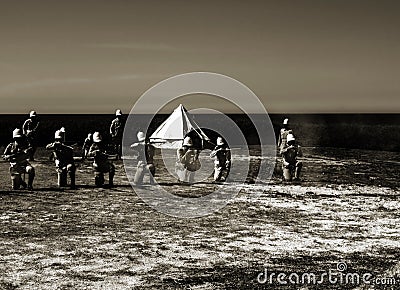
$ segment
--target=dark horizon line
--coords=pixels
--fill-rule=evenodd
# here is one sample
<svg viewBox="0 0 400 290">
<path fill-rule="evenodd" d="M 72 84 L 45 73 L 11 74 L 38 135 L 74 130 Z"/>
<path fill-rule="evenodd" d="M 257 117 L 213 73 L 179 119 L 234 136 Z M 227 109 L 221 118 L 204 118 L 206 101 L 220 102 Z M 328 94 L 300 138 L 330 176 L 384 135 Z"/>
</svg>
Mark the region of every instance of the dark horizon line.
<svg viewBox="0 0 400 290">
<path fill-rule="evenodd" d="M 286 116 L 295 115 L 399 115 L 400 112 L 386 112 L 388 113 L 380 112 L 375 113 L 369 112 L 322 112 L 320 113 L 268 113 L 268 115 L 288 115 Z M 82 116 L 93 115 L 100 116 L 98 115 L 111 116 L 115 116 L 115 113 L 38 113 L 38 116 L 50 116 L 71 115 Z M 30 113 L 0 113 L 0 116 L 28 116 Z M 222 113 L 228 115 L 264 115 L 260 113 L 252 113 L 248 114 L 244 113 Z M 149 113 L 133 114 L 136 115 L 169 115 L 173 112 L 169 113 L 159 113 L 153 114 Z M 195 114 L 198 115 L 220 115 L 218 114 Z M 123 114 L 123 116 L 127 116 L 131 114 Z"/>
</svg>

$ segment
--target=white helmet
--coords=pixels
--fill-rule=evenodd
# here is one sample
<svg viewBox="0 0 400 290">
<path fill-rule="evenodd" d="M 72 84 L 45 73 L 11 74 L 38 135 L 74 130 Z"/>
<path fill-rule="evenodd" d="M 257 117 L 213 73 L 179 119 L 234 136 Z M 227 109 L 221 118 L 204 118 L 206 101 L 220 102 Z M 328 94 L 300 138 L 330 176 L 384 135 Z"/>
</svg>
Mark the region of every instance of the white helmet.
<svg viewBox="0 0 400 290">
<path fill-rule="evenodd" d="M 295 141 L 295 138 L 293 134 L 288 134 L 287 137 L 287 142 L 294 141 Z"/>
<path fill-rule="evenodd" d="M 193 146 L 193 143 L 191 138 L 189 137 L 185 137 L 183 142 L 183 146 Z"/>
<path fill-rule="evenodd" d="M 289 121 L 288 117 L 287 119 L 286 117 L 283 122 L 283 125 L 288 125 Z"/>
<path fill-rule="evenodd" d="M 217 140 L 217 145 L 219 145 L 220 146 L 225 144 L 225 143 L 222 137 L 218 137 Z"/>
<path fill-rule="evenodd" d="M 62 131 L 61 130 L 57 130 L 55 133 L 54 139 L 57 140 L 58 139 L 62 139 L 63 138 L 62 135 Z"/>
<path fill-rule="evenodd" d="M 122 116 L 122 111 L 119 109 L 117 109 L 115 115 L 118 116 Z"/>
<path fill-rule="evenodd" d="M 93 141 L 94 143 L 98 143 L 102 141 L 102 137 L 100 133 L 98 132 L 94 132 L 93 135 Z"/>
<path fill-rule="evenodd" d="M 62 133 L 65 133 L 66 132 L 65 127 L 61 127 L 59 131 Z"/>
<path fill-rule="evenodd" d="M 30 111 L 29 116 L 32 117 L 36 117 L 37 115 L 36 111 L 32 111 L 34 110 Z"/>
<path fill-rule="evenodd" d="M 139 142 L 141 142 L 145 140 L 146 138 L 146 137 L 144 133 L 145 132 L 139 131 L 137 134 L 137 138 Z"/>
<path fill-rule="evenodd" d="M 22 130 L 17 128 L 13 130 L 13 138 L 20 138 L 24 135 L 22 135 Z"/>
</svg>

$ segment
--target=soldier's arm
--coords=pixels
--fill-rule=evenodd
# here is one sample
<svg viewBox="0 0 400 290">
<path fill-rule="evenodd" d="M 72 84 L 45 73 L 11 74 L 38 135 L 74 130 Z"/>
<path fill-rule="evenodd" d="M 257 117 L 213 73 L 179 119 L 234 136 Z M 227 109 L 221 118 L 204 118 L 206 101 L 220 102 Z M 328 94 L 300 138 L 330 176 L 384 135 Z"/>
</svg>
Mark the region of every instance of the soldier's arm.
<svg viewBox="0 0 400 290">
<path fill-rule="evenodd" d="M 278 147 L 280 147 L 282 142 L 282 137 L 281 136 L 282 134 L 280 130 L 278 137 L 278 144 L 277 142 Z"/>
<path fill-rule="evenodd" d="M 214 150 L 216 149 L 212 150 L 212 152 L 210 154 L 210 158 L 214 158 L 219 150 L 220 149 Z"/>
<path fill-rule="evenodd" d="M 51 144 L 46 145 L 46 149 L 49 150 L 53 150 L 54 148 L 54 143 L 49 143 Z"/>
<path fill-rule="evenodd" d="M 177 152 L 178 161 L 181 163 L 185 163 L 186 159 L 185 158 L 186 154 L 185 153 L 182 149 L 178 149 Z"/>
<path fill-rule="evenodd" d="M 11 147 L 12 146 L 8 145 L 5 150 L 3 155 L 3 159 L 7 160 L 8 162 L 14 155 L 14 153 L 13 155 L 11 151 Z"/>
<path fill-rule="evenodd" d="M 97 146 L 94 146 L 92 145 L 89 150 L 88 155 L 89 156 L 93 157 L 97 155 L 100 150 L 99 150 Z"/>
<path fill-rule="evenodd" d="M 293 148 L 293 146 L 286 146 L 286 147 L 281 149 L 280 152 L 280 154 L 286 153 L 288 150 Z"/>
<path fill-rule="evenodd" d="M 36 131 L 38 127 L 40 122 L 39 121 L 35 124 L 37 125 L 33 128 L 32 129 L 31 131 Z"/>
<path fill-rule="evenodd" d="M 303 153 L 301 147 L 302 146 L 298 146 L 298 151 L 297 156 L 299 157 L 303 157 Z"/>
<path fill-rule="evenodd" d="M 115 130 L 115 120 L 113 120 L 110 126 L 110 130 L 109 128 L 110 134 L 112 136 L 116 135 L 114 134 Z"/>
<path fill-rule="evenodd" d="M 22 130 L 24 135 L 27 135 L 29 127 L 28 129 L 28 126 L 29 120 L 25 120 L 25 121 L 22 126 Z"/>
</svg>

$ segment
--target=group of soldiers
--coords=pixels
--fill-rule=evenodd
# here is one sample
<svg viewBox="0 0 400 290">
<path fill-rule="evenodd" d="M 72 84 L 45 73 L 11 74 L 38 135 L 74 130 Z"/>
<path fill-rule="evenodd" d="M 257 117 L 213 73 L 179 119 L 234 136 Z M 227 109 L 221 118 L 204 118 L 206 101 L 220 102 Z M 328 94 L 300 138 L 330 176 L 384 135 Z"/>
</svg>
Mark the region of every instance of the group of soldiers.
<svg viewBox="0 0 400 290">
<path fill-rule="evenodd" d="M 35 169 L 30 162 L 34 160 L 34 156 L 36 149 L 36 139 L 39 122 L 35 111 L 31 111 L 28 118 L 24 123 L 21 129 L 17 128 L 13 130 L 13 141 L 6 147 L 3 158 L 10 162 L 10 171 L 13 189 L 26 188 L 33 191 L 33 183 L 35 176 Z M 102 136 L 99 132 L 89 133 L 85 140 L 82 149 L 82 160 L 89 157 L 93 158 L 94 180 L 96 186 L 103 186 L 105 182 L 104 174 L 108 173 L 108 179 L 110 188 L 114 185 L 115 165 L 109 160 L 110 156 L 107 152 L 107 145 Z M 46 146 L 47 150 L 51 151 L 54 158 L 58 179 L 58 187 L 67 187 L 67 178 L 70 177 L 70 188 L 74 189 L 76 185 L 76 169 L 73 148 L 65 144 L 65 128 L 61 128 L 54 133 L 54 141 Z M 284 119 L 283 127 L 280 131 L 278 142 L 279 152 L 282 157 L 283 178 L 285 181 L 300 180 L 300 174 L 302 167 L 302 162 L 297 159 L 302 156 L 301 147 L 296 144 L 296 139 L 292 131 L 289 127 L 289 119 Z M 138 142 L 131 145 L 131 149 L 137 152 L 137 168 L 133 185 L 142 186 L 145 174 L 149 174 L 149 183 L 154 184 L 155 169 L 154 158 L 155 148 L 146 137 L 145 133 L 140 131 L 137 135 Z M 182 147 L 177 150 L 176 174 L 182 183 L 193 183 L 196 170 L 200 169 L 201 164 L 199 160 L 200 149 L 194 147 L 192 138 L 187 136 L 183 139 Z M 228 176 L 231 166 L 231 150 L 222 137 L 218 137 L 215 147 L 209 156 L 214 159 L 214 182 L 225 182 Z M 115 119 L 111 122 L 110 129 L 111 139 L 118 159 L 122 157 L 122 139 L 124 127 L 124 123 L 121 110 L 116 110 Z M 26 184 L 25 175 L 29 176 Z"/>
<path fill-rule="evenodd" d="M 21 129 L 17 128 L 13 131 L 13 141 L 6 147 L 3 158 L 10 162 L 10 172 L 13 189 L 26 188 L 33 191 L 33 183 L 35 176 L 35 169 L 29 161 L 34 161 L 36 146 L 37 131 L 39 123 L 36 111 L 31 111 L 28 118 L 24 123 Z M 108 174 L 108 185 L 112 188 L 115 172 L 115 167 L 107 150 L 108 145 L 99 132 L 89 133 L 84 141 L 82 149 L 82 160 L 93 157 L 94 181 L 96 186 L 103 186 L 105 182 L 105 174 Z M 46 146 L 47 150 L 51 151 L 54 160 L 58 178 L 58 187 L 68 187 L 68 175 L 70 179 L 69 188 L 76 189 L 76 167 L 74 159 L 74 151 L 72 147 L 65 144 L 65 128 L 63 127 L 54 133 L 54 141 Z M 148 172 L 150 184 L 154 184 L 155 169 L 154 160 L 155 147 L 148 140 L 145 133 L 140 131 L 137 135 L 137 142 L 130 146 L 137 154 L 137 168 L 133 185 L 139 186 L 143 184 L 144 177 Z M 198 157 L 200 153 L 199 149 L 194 148 L 192 138 L 186 137 L 183 142 L 182 146 L 177 152 L 177 163 L 182 170 L 183 174 L 181 181 L 191 183 L 194 179 L 194 172 L 200 168 Z M 226 143 L 222 138 L 218 136 L 217 145 L 211 154 L 211 158 L 215 158 L 215 171 L 214 178 L 215 182 L 225 181 L 229 173 L 231 160 L 230 151 Z M 121 110 L 116 110 L 115 118 L 111 123 L 109 133 L 118 160 L 122 157 L 122 139 L 124 127 L 124 122 Z M 26 174 L 28 177 L 27 184 L 25 180 Z"/>
<path fill-rule="evenodd" d="M 35 176 L 35 168 L 31 165 L 30 161 L 34 161 L 34 155 L 36 150 L 37 132 L 39 123 L 36 111 L 31 111 L 28 118 L 24 123 L 21 129 L 17 128 L 13 130 L 13 140 L 6 148 L 4 152 L 3 158 L 10 162 L 10 172 L 13 189 L 25 188 L 29 190 L 33 190 L 33 183 Z M 58 187 L 67 187 L 67 177 L 70 176 L 70 189 L 76 189 L 76 169 L 73 148 L 65 144 L 65 128 L 63 127 L 54 133 L 54 141 L 46 146 L 47 150 L 51 151 L 54 158 L 58 179 Z M 105 184 L 104 176 L 105 172 L 109 174 L 109 186 L 113 186 L 113 180 L 115 172 L 115 166 L 109 159 L 110 155 L 107 152 L 107 146 L 99 132 L 95 132 L 87 137 L 84 141 L 82 159 L 89 157 L 93 157 L 93 167 L 95 174 L 95 186 L 101 186 Z M 110 133 L 117 155 L 117 159 L 122 157 L 122 138 L 124 125 L 121 110 L 116 110 L 116 117 L 112 122 L 110 128 Z M 25 182 L 25 175 L 28 175 L 28 183 Z"/>
</svg>

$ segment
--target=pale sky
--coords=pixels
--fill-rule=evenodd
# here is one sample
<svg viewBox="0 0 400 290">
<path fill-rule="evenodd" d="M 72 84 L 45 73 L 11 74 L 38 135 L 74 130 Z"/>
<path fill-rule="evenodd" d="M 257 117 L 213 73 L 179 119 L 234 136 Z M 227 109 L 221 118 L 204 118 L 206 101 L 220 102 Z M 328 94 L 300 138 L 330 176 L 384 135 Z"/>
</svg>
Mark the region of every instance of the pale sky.
<svg viewBox="0 0 400 290">
<path fill-rule="evenodd" d="M 0 1 L 0 98 L 2 102 L 0 113 L 26 113 L 32 109 L 42 113 L 113 113 L 117 107 L 128 113 L 139 96 L 156 83 L 174 75 L 197 71 L 206 71 L 224 74 L 239 80 L 255 92 L 270 113 L 369 112 L 373 113 L 400 112 L 400 22 L 398 1 L 325 1 L 247 1 L 233 0 L 195 1 L 161 0 L 156 1 L 100 0 L 84 0 L 52 1 L 36 0 Z M 214 109 L 232 111 L 232 107 L 216 102 Z M 198 97 L 195 102 L 186 104 L 187 107 L 202 105 Z"/>
</svg>

